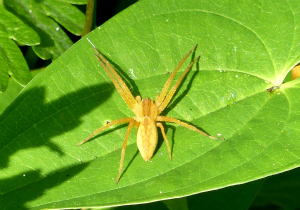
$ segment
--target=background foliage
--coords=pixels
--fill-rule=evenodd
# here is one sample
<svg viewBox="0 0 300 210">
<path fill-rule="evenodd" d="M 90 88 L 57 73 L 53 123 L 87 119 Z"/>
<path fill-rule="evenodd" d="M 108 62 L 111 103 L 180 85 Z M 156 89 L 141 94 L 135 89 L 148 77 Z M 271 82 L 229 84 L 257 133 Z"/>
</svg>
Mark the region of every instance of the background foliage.
<svg viewBox="0 0 300 210">
<path fill-rule="evenodd" d="M 0 185 L 0 202 L 4 209 L 24 209 L 92 207 L 144 203 L 173 198 L 185 197 L 135 208 L 190 209 L 201 207 L 218 208 L 234 204 L 236 208 L 243 209 L 271 204 L 290 209 L 300 207 L 297 198 L 299 189 L 297 179 L 299 169 L 266 179 L 261 178 L 299 167 L 299 79 L 282 84 L 289 70 L 299 62 L 299 6 L 295 0 L 271 2 L 259 1 L 255 4 L 238 1 L 234 2 L 214 1 L 178 1 L 164 0 L 140 1 L 105 23 L 75 44 L 63 56 L 58 56 L 72 45 L 67 36 L 56 37 L 56 32 L 64 34 L 57 22 L 70 32 L 81 33 L 70 21 L 83 16 L 72 13 L 74 7 L 68 3 L 41 1 L 19 1 L 3 1 L 2 14 L 8 15 L 15 22 L 22 21 L 24 25 L 22 30 L 26 38 L 23 44 L 37 46 L 32 48 L 35 53 L 45 59 L 57 59 L 28 84 L 0 117 L 1 160 Z M 79 148 L 74 146 L 92 131 L 112 120 L 132 115 L 95 59 L 91 43 L 95 45 L 109 60 L 122 76 L 134 94 L 154 98 L 161 90 L 170 73 L 188 50 L 196 43 L 200 45 L 192 57 L 201 54 L 201 60 L 195 65 L 164 115 L 175 117 L 191 123 L 213 135 L 222 135 L 227 140 L 213 141 L 176 125 L 168 125 L 167 137 L 172 141 L 173 160 L 169 161 L 166 147 L 162 140 L 151 162 L 144 162 L 137 152 L 134 131 L 131 136 L 125 158 L 125 169 L 119 184 L 115 184 L 119 164 L 120 150 L 127 126 L 121 126 L 105 132 Z M 13 46 L 12 52 L 18 51 L 16 43 L 10 40 L 14 31 L 7 21 L 2 21 L 6 31 L 5 40 L 10 45 L 2 45 L 3 52 Z M 23 63 L 9 59 L 2 65 L 19 65 Z M 31 4 L 40 9 L 35 11 L 29 9 Z M 24 61 L 20 51 L 16 58 Z M 274 186 L 281 189 L 274 195 Z M 19 73 L 29 75 L 27 69 Z M 17 43 L 22 45 L 21 41 L 15 39 Z M 23 68 L 13 67 L 19 71 Z M 189 197 L 183 196 L 197 194 Z"/>
</svg>

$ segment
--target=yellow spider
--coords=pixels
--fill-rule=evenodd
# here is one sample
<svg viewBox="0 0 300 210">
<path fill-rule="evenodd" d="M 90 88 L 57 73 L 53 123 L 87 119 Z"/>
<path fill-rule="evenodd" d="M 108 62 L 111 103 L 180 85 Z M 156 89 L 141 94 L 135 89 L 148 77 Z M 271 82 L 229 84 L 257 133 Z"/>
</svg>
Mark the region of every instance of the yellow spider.
<svg viewBox="0 0 300 210">
<path fill-rule="evenodd" d="M 170 85 L 175 75 L 189 55 L 190 55 L 197 46 L 196 44 L 184 57 L 179 63 L 165 84 L 160 95 L 156 96 L 155 102 L 148 98 L 143 99 L 139 96 L 134 97 L 122 79 L 110 64 L 97 49 L 94 48 L 97 54 L 94 54 L 112 81 L 115 87 L 125 102 L 135 115 L 135 117 L 129 117 L 115 120 L 96 130 L 92 133 L 83 141 L 77 144 L 77 146 L 81 145 L 87 141 L 96 134 L 114 125 L 124 123 L 129 123 L 122 149 L 119 173 L 116 182 L 118 182 L 121 175 L 128 138 L 131 130 L 134 125 L 137 129 L 137 146 L 144 160 L 149 161 L 153 155 L 157 145 L 158 139 L 157 126 L 161 129 L 163 137 L 166 142 L 169 154 L 170 160 L 172 159 L 169 143 L 165 133 L 164 128 L 161 122 L 169 122 L 176 123 L 199 133 L 209 138 L 217 140 L 218 138 L 209 135 L 193 126 L 171 117 L 164 116 L 160 116 L 161 112 L 166 108 L 175 93 L 181 82 L 193 65 L 200 57 L 200 56 L 193 60 L 183 73 L 175 84 L 167 94 Z"/>
</svg>

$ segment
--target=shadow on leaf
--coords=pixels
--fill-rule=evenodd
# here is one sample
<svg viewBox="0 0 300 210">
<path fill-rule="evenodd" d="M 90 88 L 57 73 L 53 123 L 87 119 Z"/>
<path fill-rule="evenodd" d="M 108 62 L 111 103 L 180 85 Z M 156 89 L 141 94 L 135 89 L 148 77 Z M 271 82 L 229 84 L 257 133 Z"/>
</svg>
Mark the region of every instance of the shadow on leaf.
<svg viewBox="0 0 300 210">
<path fill-rule="evenodd" d="M 47 193 L 53 188 L 65 182 L 81 172 L 87 167 L 89 163 L 82 164 L 65 167 L 49 173 L 44 176 L 41 174 L 40 170 L 32 171 L 25 171 L 12 177 L 5 179 L 0 180 L 1 192 L 3 189 L 7 192 L 3 193 L 2 191 L 0 197 L 1 209 L 17 209 L 22 210 L 29 209 L 33 207 L 35 208 L 42 209 L 43 201 L 36 206 L 35 204 L 31 204 L 35 199 L 40 198 Z M 46 206 L 52 205 L 52 208 L 55 208 L 55 196 L 52 196 L 53 200 L 51 201 L 44 201 Z M 14 189 L 10 189 L 9 190 L 10 186 L 15 186 L 16 182 L 18 183 L 19 187 Z M 23 185 L 24 180 L 26 182 L 32 182 L 26 185 Z"/>
<path fill-rule="evenodd" d="M 58 144 L 51 141 L 52 138 L 73 130 L 83 122 L 82 117 L 92 110 L 96 108 L 107 99 L 110 97 L 113 90 L 110 84 L 104 83 L 87 87 L 64 95 L 54 100 L 49 101 L 45 96 L 45 87 L 35 87 L 21 93 L 16 99 L 3 113 L 0 117 L 0 139 L 1 157 L 0 168 L 5 168 L 9 166 L 9 161 L 11 156 L 18 152 L 31 148 L 47 147 L 59 156 L 65 155 Z M 35 162 L 41 161 L 38 156 L 33 157 L 29 155 L 25 157 L 18 156 L 20 167 L 26 170 L 32 168 Z M 14 190 L 20 186 L 16 180 L 15 185 L 10 185 L 8 190 Z M 26 185 L 36 180 L 23 179 L 22 184 Z M 5 192 L 1 186 L 1 193 Z"/>
</svg>

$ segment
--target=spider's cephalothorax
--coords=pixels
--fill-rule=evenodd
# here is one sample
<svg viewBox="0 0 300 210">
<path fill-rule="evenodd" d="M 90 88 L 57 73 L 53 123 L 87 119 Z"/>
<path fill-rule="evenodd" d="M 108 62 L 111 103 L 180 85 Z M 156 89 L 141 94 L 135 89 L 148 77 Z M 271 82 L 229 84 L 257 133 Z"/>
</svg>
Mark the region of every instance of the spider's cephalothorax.
<svg viewBox="0 0 300 210">
<path fill-rule="evenodd" d="M 167 145 L 170 161 L 172 158 L 170 147 L 164 129 L 162 122 L 170 122 L 178 124 L 197 132 L 212 139 L 219 139 L 209 135 L 193 126 L 171 117 L 164 116 L 160 116 L 160 114 L 168 105 L 180 84 L 183 79 L 193 65 L 200 57 L 200 56 L 193 60 L 185 70 L 170 91 L 168 93 L 168 90 L 175 75 L 189 55 L 190 55 L 197 46 L 196 44 L 184 57 L 179 63 L 165 84 L 160 95 L 157 95 L 155 102 L 148 98 L 143 99 L 139 96 L 134 97 L 124 82 L 107 60 L 103 56 L 99 51 L 94 48 L 96 52 L 96 57 L 112 81 L 117 90 L 127 105 L 134 113 L 136 117 L 129 117 L 120 119 L 113 121 L 91 133 L 86 139 L 76 145 L 78 146 L 84 143 L 96 134 L 114 125 L 122 123 L 129 123 L 122 149 L 122 150 L 119 172 L 116 183 L 118 182 L 121 175 L 128 138 L 131 130 L 134 125 L 137 129 L 137 146 L 144 160 L 149 161 L 153 155 L 157 145 L 158 139 L 157 127 L 159 127 Z"/>
</svg>

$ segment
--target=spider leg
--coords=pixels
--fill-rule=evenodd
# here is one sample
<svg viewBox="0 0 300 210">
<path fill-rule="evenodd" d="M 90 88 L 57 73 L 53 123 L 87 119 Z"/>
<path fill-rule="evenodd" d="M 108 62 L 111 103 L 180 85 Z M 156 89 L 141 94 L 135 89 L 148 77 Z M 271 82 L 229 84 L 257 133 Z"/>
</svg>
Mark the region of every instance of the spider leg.
<svg viewBox="0 0 300 210">
<path fill-rule="evenodd" d="M 126 123 L 130 122 L 133 118 L 123 118 L 121 119 L 120 119 L 113 121 L 102 127 L 96 130 L 92 133 L 84 140 L 78 143 L 76 146 L 79 146 L 85 143 L 86 142 L 92 137 L 98 133 L 116 124 L 119 124 Z"/>
<path fill-rule="evenodd" d="M 179 63 L 173 72 L 168 79 L 163 88 L 161 93 L 156 101 L 155 101 L 158 106 L 162 103 L 165 97 L 173 79 L 176 74 L 181 67 L 184 62 L 187 58 L 194 50 L 197 46 L 197 43 L 183 58 Z"/>
<path fill-rule="evenodd" d="M 163 123 L 156 123 L 156 126 L 160 128 L 164 139 L 166 142 L 169 154 L 170 161 L 171 160 L 172 160 L 171 150 L 169 144 L 168 140 L 166 136 L 164 128 L 162 124 Z"/>
<path fill-rule="evenodd" d="M 165 98 L 165 99 L 159 107 L 158 110 L 158 114 L 160 114 L 166 107 L 169 103 L 175 93 L 181 82 L 185 76 L 191 68 L 196 61 L 201 57 L 199 56 L 194 60 L 190 63 L 190 64 L 185 70 L 177 81 L 168 94 Z"/>
<path fill-rule="evenodd" d="M 170 122 L 178 124 L 190 129 L 191 130 L 195 131 L 211 139 L 218 140 L 218 138 L 216 137 L 211 136 L 204 132 L 191 125 L 190 125 L 179 120 L 171 117 L 163 116 L 157 116 L 156 120 L 159 121 L 166 122 Z"/>
<path fill-rule="evenodd" d="M 123 165 L 124 161 L 125 151 L 127 146 L 127 142 L 129 137 L 129 135 L 133 126 L 137 124 L 137 122 L 133 119 L 132 119 L 129 124 L 126 134 L 124 142 L 122 147 L 121 158 L 120 163 L 119 172 L 116 182 L 117 184 L 121 176 L 122 172 Z"/>
<path fill-rule="evenodd" d="M 104 57 L 95 47 L 94 49 L 97 54 L 95 54 L 95 56 L 98 60 L 108 75 L 112 81 L 117 90 L 123 99 L 131 110 L 133 111 L 134 107 L 137 102 L 133 96 L 129 89 L 122 79 L 117 73 L 107 60 Z M 116 77 L 116 80 L 113 76 L 114 75 Z M 111 72 L 114 74 L 112 75 Z"/>
</svg>

